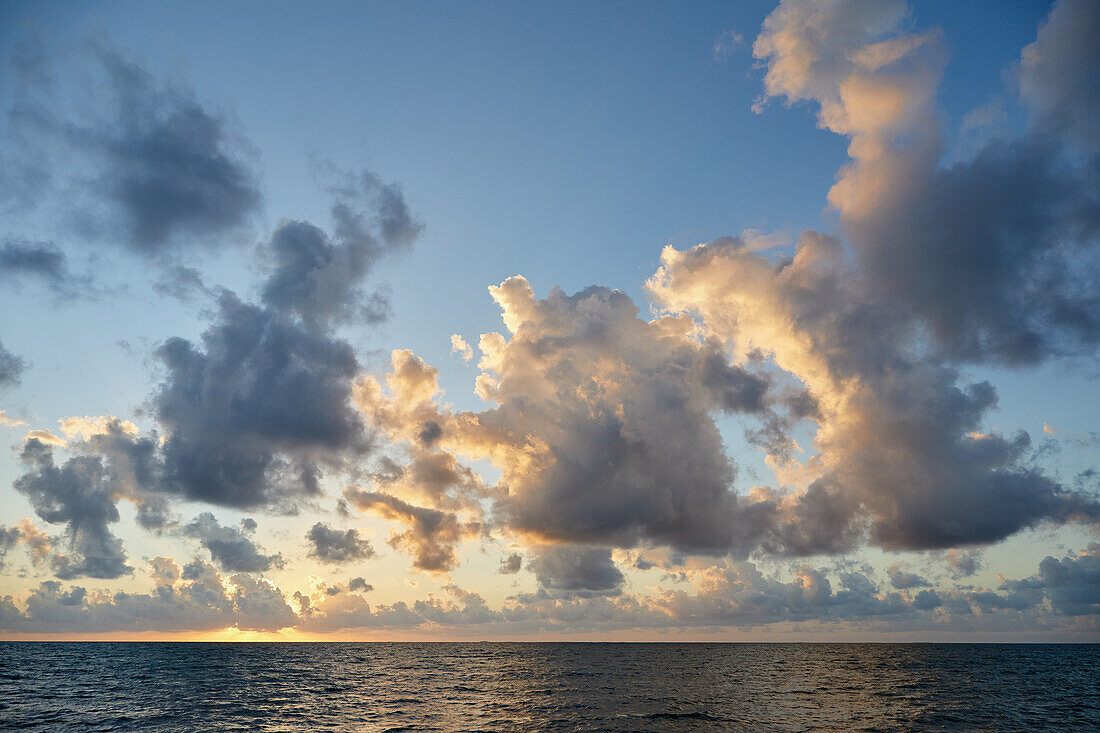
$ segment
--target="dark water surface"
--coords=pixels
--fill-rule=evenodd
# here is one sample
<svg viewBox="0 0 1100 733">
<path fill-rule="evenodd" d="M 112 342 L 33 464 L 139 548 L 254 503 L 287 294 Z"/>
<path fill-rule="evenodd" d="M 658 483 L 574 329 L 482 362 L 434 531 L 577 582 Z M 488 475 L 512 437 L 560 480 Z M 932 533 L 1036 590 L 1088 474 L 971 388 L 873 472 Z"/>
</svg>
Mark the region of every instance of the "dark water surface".
<svg viewBox="0 0 1100 733">
<path fill-rule="evenodd" d="M 1100 730 L 1100 645 L 688 644 L 424 643 L 221 644 L 183 643 L 0 643 L 0 724 L 1 728 L 38 727 L 51 730 L 168 730 L 653 731 L 716 730 L 753 731 L 871 731 L 926 730 L 1065 731 Z"/>
</svg>

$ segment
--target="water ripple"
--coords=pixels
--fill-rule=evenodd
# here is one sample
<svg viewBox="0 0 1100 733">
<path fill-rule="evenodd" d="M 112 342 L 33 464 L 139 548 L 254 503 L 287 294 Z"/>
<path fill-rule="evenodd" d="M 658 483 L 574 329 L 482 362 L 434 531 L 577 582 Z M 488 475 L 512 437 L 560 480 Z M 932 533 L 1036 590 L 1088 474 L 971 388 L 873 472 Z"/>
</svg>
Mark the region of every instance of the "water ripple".
<svg viewBox="0 0 1100 733">
<path fill-rule="evenodd" d="M 473 643 L 174 644 L 170 643 L 4 643 L 0 643 L 0 727 L 60 730 L 175 730 L 558 731 L 790 731 L 794 732 L 943 730 L 1051 731 L 1100 729 L 1100 646 L 1085 645 L 604 644 Z"/>
</svg>

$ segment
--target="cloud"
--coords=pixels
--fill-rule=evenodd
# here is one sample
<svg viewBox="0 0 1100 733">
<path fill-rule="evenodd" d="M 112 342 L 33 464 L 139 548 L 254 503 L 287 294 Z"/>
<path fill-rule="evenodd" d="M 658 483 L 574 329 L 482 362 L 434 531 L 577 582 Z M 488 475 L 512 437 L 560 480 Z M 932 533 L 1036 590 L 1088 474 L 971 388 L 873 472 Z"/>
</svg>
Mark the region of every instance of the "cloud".
<svg viewBox="0 0 1100 733">
<path fill-rule="evenodd" d="M 65 592 L 57 581 L 45 581 L 25 599 L 22 610 L 15 607 L 10 596 L 0 601 L 0 625 L 5 631 L 60 633 L 175 631 L 205 631 L 235 627 L 241 630 L 274 631 L 295 625 L 298 620 L 278 588 L 266 580 L 243 573 L 221 576 L 214 567 L 197 560 L 181 569 L 169 558 L 157 558 L 153 561 L 157 587 L 149 594 L 119 592 L 112 594 L 88 593 L 84 587 L 72 586 Z"/>
<path fill-rule="evenodd" d="M 1100 74 L 1100 52 L 1095 41 L 1100 25 L 1100 9 L 1088 0 L 1058 0 L 1039 30 L 1037 40 L 1023 49 L 1019 74 L 1021 93 L 1038 116 L 1040 124 L 1070 133 L 1082 145 L 1094 152 L 1100 151 L 1100 123 L 1095 112 L 1100 106 L 1100 88 L 1096 85 Z"/>
<path fill-rule="evenodd" d="M 513 574 L 517 573 L 521 570 L 523 559 L 521 554 L 517 553 L 511 553 L 501 561 L 498 573 L 503 574 Z"/>
<path fill-rule="evenodd" d="M 361 452 L 367 445 L 361 422 L 349 405 L 351 382 L 359 367 L 351 345 L 264 308 L 241 302 L 234 294 L 224 291 L 219 299 L 217 320 L 202 334 L 201 345 L 179 338 L 168 339 L 154 354 L 165 369 L 165 377 L 152 399 L 155 415 L 168 434 L 163 450 L 165 488 L 189 498 L 226 506 L 253 507 L 284 502 L 298 495 L 318 494 L 319 462 L 334 461 L 345 452 Z"/>
<path fill-rule="evenodd" d="M 610 549 L 604 548 L 563 545 L 548 548 L 541 552 L 529 562 L 528 567 L 534 572 L 541 587 L 551 593 L 569 597 L 578 596 L 615 595 L 621 592 L 625 577 L 612 560 Z"/>
<path fill-rule="evenodd" d="M 48 243 L 13 240 L 7 240 L 0 247 L 0 282 L 6 282 L 18 289 L 25 279 L 32 278 L 40 280 L 59 298 L 70 298 L 95 294 L 89 277 L 76 275 L 70 270 L 67 256 L 57 247 Z"/>
<path fill-rule="evenodd" d="M 766 64 L 765 94 L 818 104 L 820 126 L 849 138 L 851 162 L 842 169 L 828 199 L 837 210 L 859 266 L 858 279 L 869 296 L 923 324 L 936 347 L 949 359 L 976 363 L 1035 364 L 1056 356 L 1094 354 L 1100 340 L 1100 299 L 1092 285 L 1100 272 L 1095 241 L 1100 216 L 1095 114 L 1097 65 L 1093 30 L 1100 29 L 1100 13 L 1088 2 L 1062 2 L 1054 7 L 1036 42 L 1024 50 L 1021 72 L 1022 95 L 1038 110 L 1033 126 L 1019 139 L 993 138 L 970 159 L 941 168 L 942 138 L 934 96 L 946 61 L 938 32 L 907 33 L 908 9 L 904 2 L 865 3 L 849 0 L 822 5 L 800 0 L 786 0 L 767 18 L 753 53 Z M 1088 142 L 1084 156 L 1066 156 L 1063 132 Z"/>
<path fill-rule="evenodd" d="M 711 51 L 712 58 L 716 61 L 725 61 L 744 43 L 744 39 L 742 35 L 733 29 L 723 32 L 713 44 Z"/>
<path fill-rule="evenodd" d="M 130 436 L 137 437 L 139 431 L 136 425 L 130 421 L 107 415 L 100 416 L 75 416 L 63 418 L 58 421 L 61 427 L 61 431 L 69 440 L 76 439 L 87 441 L 96 436 L 109 435 L 114 431 Z"/>
<path fill-rule="evenodd" d="M 358 413 L 350 405 L 351 385 L 360 368 L 351 345 L 333 334 L 335 325 L 379 301 L 365 295 L 361 285 L 375 262 L 384 252 L 406 246 L 418 232 L 395 185 L 382 183 L 368 171 L 340 190 L 332 208 L 335 236 L 331 238 L 309 222 L 282 221 L 265 247 L 271 271 L 261 287 L 262 303 L 250 305 L 225 289 L 219 293 L 215 318 L 197 343 L 180 338 L 169 338 L 155 353 L 166 375 L 151 400 L 157 419 L 168 434 L 163 450 L 165 489 L 190 498 L 227 506 L 252 507 L 292 503 L 296 497 L 318 494 L 322 469 L 342 470 L 346 460 L 365 454 L 370 442 Z"/>
<path fill-rule="evenodd" d="M 368 540 L 360 538 L 357 529 L 349 529 L 342 532 L 318 521 L 307 533 L 306 538 L 310 544 L 309 556 L 322 562 L 339 564 L 371 557 L 376 553 Z"/>
<path fill-rule="evenodd" d="M 345 492 L 344 497 L 359 510 L 373 512 L 385 518 L 399 522 L 407 528 L 402 531 L 394 531 L 388 541 L 393 548 L 408 552 L 413 557 L 413 567 L 430 572 L 446 572 L 457 566 L 458 562 L 455 546 L 464 539 L 478 534 L 482 527 L 476 522 L 463 522 L 454 514 L 426 507 L 412 505 L 392 495 L 349 488 Z"/>
<path fill-rule="evenodd" d="M 25 421 L 15 418 L 9 416 L 5 410 L 0 410 L 0 426 L 7 427 L 18 427 L 27 425 Z"/>
<path fill-rule="evenodd" d="M 152 593 L 89 593 L 82 587 L 48 581 L 22 599 L 0 598 L 0 630 L 11 632 L 179 631 L 220 629 L 234 626 L 243 630 L 276 630 L 289 627 L 314 632 L 373 629 L 477 631 L 481 635 L 500 635 L 654 629 L 715 632 L 726 628 L 769 632 L 874 633 L 906 631 L 973 634 L 1028 631 L 1060 638 L 1089 638 L 1095 629 L 1079 620 L 1100 613 L 1096 574 L 1100 546 L 1093 544 L 1085 551 L 1058 559 L 1046 557 L 1036 574 L 1019 580 L 1003 580 L 999 589 L 884 591 L 863 573 L 796 564 L 785 578 L 764 574 L 753 562 L 718 563 L 687 570 L 687 583 L 641 595 L 622 591 L 603 550 L 556 553 L 548 556 L 549 583 L 573 587 L 509 597 L 499 608 L 491 608 L 479 594 L 448 584 L 444 596 L 372 606 L 358 593 L 343 593 L 341 587 L 315 583 L 311 593 L 295 592 L 299 613 L 293 613 L 281 591 L 265 579 L 245 574 L 221 576 L 213 566 L 197 560 L 181 568 L 171 558 L 156 558 L 150 565 L 156 586 Z M 359 577 L 349 582 L 348 590 L 364 591 L 370 588 Z"/>
<path fill-rule="evenodd" d="M 464 361 L 469 362 L 473 356 L 473 349 L 460 334 L 452 334 L 450 340 L 452 353 L 457 353 L 462 357 Z"/>
<path fill-rule="evenodd" d="M 163 496 L 158 493 L 161 480 L 160 467 L 156 457 L 157 437 L 144 438 L 137 435 L 132 423 L 107 416 L 91 418 L 69 418 L 62 421 L 67 434 L 80 439 L 70 444 L 46 431 L 31 431 L 26 438 L 22 455 L 27 471 L 12 484 L 17 490 L 27 495 L 38 516 L 50 523 L 65 523 L 65 540 L 70 553 L 56 552 L 50 560 L 56 575 L 63 579 L 83 576 L 110 578 L 133 572 L 126 563 L 121 540 L 113 535 L 109 526 L 119 520 L 117 503 L 121 498 L 131 501 L 137 509 L 137 523 L 144 528 L 159 532 L 174 522 Z M 60 466 L 54 461 L 54 450 L 67 446 L 73 454 Z"/>
<path fill-rule="evenodd" d="M 155 281 L 152 286 L 155 292 L 174 298 L 182 302 L 191 302 L 202 296 L 208 298 L 216 298 L 216 291 L 207 286 L 200 271 L 195 268 L 181 265 L 174 265 L 167 268 L 164 274 Z"/>
<path fill-rule="evenodd" d="M 205 106 L 183 85 L 159 78 L 133 58 L 104 41 L 87 41 L 77 58 L 80 74 L 58 80 L 48 68 L 48 53 L 42 48 L 34 63 L 23 64 L 14 105 L 9 114 L 13 144 L 4 153 L 21 175 L 9 174 L 8 199 L 55 187 L 55 198 L 64 200 L 66 215 L 80 233 L 107 241 L 121 241 L 133 251 L 150 255 L 185 246 L 212 247 L 223 242 L 222 236 L 241 228 L 258 209 L 261 197 L 250 160 L 249 145 L 235 132 L 235 126 L 226 115 Z M 85 104 L 65 106 L 57 92 L 63 89 L 85 97 Z"/>
<path fill-rule="evenodd" d="M 348 590 L 352 592 L 360 591 L 365 592 L 369 592 L 373 590 L 373 586 L 367 583 L 364 578 L 360 577 L 349 579 Z"/>
<path fill-rule="evenodd" d="M 0 342 L 0 389 L 10 388 L 19 384 L 22 374 L 27 369 L 27 364 L 25 360 L 9 351 Z"/>
<path fill-rule="evenodd" d="M 1027 462 L 1031 439 L 1023 431 L 1011 437 L 980 430 L 983 418 L 996 404 L 996 392 L 988 382 L 963 383 L 957 371 L 919 349 L 919 332 L 909 319 L 865 295 L 837 240 L 814 232 L 802 233 L 793 259 L 774 262 L 750 251 L 737 240 L 723 239 L 682 252 L 666 247 L 659 270 L 646 286 L 665 312 L 695 316 L 707 337 L 719 342 L 736 361 L 758 352 L 803 384 L 817 406 L 814 462 L 798 464 L 777 455 L 774 465 L 807 468 L 806 486 L 764 494 L 780 504 L 780 520 L 764 547 L 797 554 L 841 550 L 854 546 L 866 528 L 874 542 L 889 549 L 928 549 L 997 541 L 1039 522 L 1092 521 L 1100 512 L 1095 500 L 1064 488 Z"/>
<path fill-rule="evenodd" d="M 57 447 L 64 447 L 68 445 L 66 440 L 45 429 L 35 429 L 27 432 L 24 438 L 24 442 L 34 439 L 46 445 Z"/>
<path fill-rule="evenodd" d="M 149 570 L 154 582 L 158 586 L 171 586 L 181 577 L 182 569 L 173 558 L 158 556 L 149 561 Z"/>
<path fill-rule="evenodd" d="M 63 419 L 62 432 L 76 442 L 65 489 L 53 479 L 58 470 L 44 441 L 62 444 L 50 434 L 31 435 L 29 455 L 39 456 L 37 468 L 20 479 L 22 490 L 44 502 L 60 492 L 71 502 L 95 499 L 97 512 L 90 519 L 48 512 L 48 521 L 69 521 L 70 543 L 85 560 L 57 559 L 58 573 L 104 577 L 127 571 L 120 543 L 105 526 L 117 520 L 116 499 L 123 498 L 136 503 L 139 525 L 158 532 L 173 524 L 168 501 L 177 497 L 236 507 L 263 507 L 287 512 L 304 496 L 317 495 L 324 470 L 349 471 L 370 448 L 370 438 L 357 411 L 350 404 L 352 382 L 360 369 L 352 347 L 331 331 L 365 297 L 359 285 L 382 252 L 408 245 L 417 232 L 396 186 L 382 184 L 370 173 L 361 175 L 358 188 L 341 189 L 332 211 L 340 249 L 372 247 L 351 271 L 340 274 L 343 289 L 326 287 L 324 304 L 314 286 L 293 289 L 294 277 L 308 280 L 314 271 L 286 259 L 297 244 L 280 240 L 280 228 L 267 245 L 278 254 L 262 304 L 246 304 L 230 291 L 220 289 L 213 321 L 196 344 L 182 338 L 170 338 L 154 352 L 165 375 L 149 402 L 163 434 L 140 435 L 134 424 L 108 416 Z M 226 568 L 262 570 L 274 559 L 251 552 L 236 530 L 199 517 L 187 530 L 202 540 Z M 24 363 L 12 356 L 6 360 L 9 381 L 14 383 Z M 357 191 L 363 201 L 350 200 Z"/>
<path fill-rule="evenodd" d="M 71 458 L 59 467 L 53 460 L 53 448 L 33 438 L 25 444 L 21 457 L 30 470 L 14 482 L 15 489 L 26 496 L 40 518 L 50 523 L 66 524 L 65 541 L 71 554 L 56 553 L 50 558 L 56 576 L 63 579 L 80 577 L 113 578 L 132 573 L 134 569 L 127 564 L 121 541 L 111 531 L 109 525 L 119 521 L 119 516 L 110 482 L 98 457 L 80 456 Z"/>
<path fill-rule="evenodd" d="M 1048 598 L 1054 611 L 1067 616 L 1100 615 L 1100 544 L 1090 543 L 1085 551 L 1059 559 L 1048 556 L 1040 563 L 1038 573 L 1033 577 L 1017 581 L 1005 581 L 1004 588 L 1010 592 L 1027 593 L 1040 592 Z"/>
<path fill-rule="evenodd" d="M 193 521 L 182 528 L 183 534 L 198 539 L 203 547 L 209 551 L 212 559 L 220 569 L 231 572 L 258 573 L 283 566 L 284 561 L 280 554 L 264 555 L 246 533 L 247 529 L 243 531 L 234 527 L 220 525 L 212 513 L 204 512 L 195 517 Z"/>
<path fill-rule="evenodd" d="M 895 562 L 888 567 L 887 572 L 891 586 L 897 589 L 906 589 L 932 585 L 926 579 L 914 573 L 904 570 L 900 563 Z"/>
<path fill-rule="evenodd" d="M 368 297 L 361 287 L 366 276 L 383 256 L 407 248 L 419 235 L 423 227 L 411 215 L 398 184 L 382 182 L 376 174 L 365 171 L 358 174 L 339 173 L 340 184 L 330 189 L 336 198 L 331 210 L 334 226 L 333 239 L 308 222 L 284 221 L 276 228 L 270 243 L 271 272 L 262 289 L 262 298 L 268 308 L 300 317 L 303 323 L 320 325 L 353 319 L 378 320 L 384 316 L 386 304 L 379 292 Z"/>
<path fill-rule="evenodd" d="M 407 350 L 396 350 L 384 385 L 372 376 L 358 382 L 355 401 L 370 423 L 399 443 L 466 460 L 487 459 L 504 474 L 488 492 L 471 483 L 470 490 L 492 498 L 493 525 L 544 542 L 569 542 L 629 546 L 649 542 L 714 554 L 751 549 L 772 505 L 742 503 L 732 489 L 734 473 L 714 420 L 717 412 L 765 417 L 771 412 L 770 382 L 764 375 L 725 360 L 712 344 L 696 339 L 694 325 L 686 318 L 639 319 L 637 306 L 622 292 L 594 286 L 570 296 L 555 288 L 546 299 L 537 299 L 526 279 L 516 276 L 489 290 L 502 309 L 510 337 L 495 333 L 481 335 L 477 392 L 494 406 L 481 412 L 453 412 L 437 404 L 438 388 L 435 370 Z M 425 446 L 425 425 L 433 429 Z"/>
</svg>

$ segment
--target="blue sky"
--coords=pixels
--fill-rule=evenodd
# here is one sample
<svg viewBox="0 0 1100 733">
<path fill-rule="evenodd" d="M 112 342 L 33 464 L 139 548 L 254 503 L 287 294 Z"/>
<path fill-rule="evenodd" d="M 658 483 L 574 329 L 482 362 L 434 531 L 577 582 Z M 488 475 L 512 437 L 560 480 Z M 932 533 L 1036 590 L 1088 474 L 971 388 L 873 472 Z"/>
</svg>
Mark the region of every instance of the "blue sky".
<svg viewBox="0 0 1100 733">
<path fill-rule="evenodd" d="M 503 330 L 501 308 L 486 289 L 522 274 L 541 300 L 557 285 L 568 295 L 595 284 L 626 293 L 645 319 L 672 311 L 677 292 L 658 299 L 647 288 L 668 245 L 680 252 L 725 236 L 778 233 L 772 262 L 795 256 L 803 229 L 836 236 L 855 261 L 887 239 L 826 198 L 850 161 L 849 143 L 861 134 L 818 120 L 832 92 L 766 81 L 783 54 L 753 54 L 753 43 L 777 3 L 330 3 L 320 10 L 298 4 L 8 3 L 0 13 L 0 58 L 16 59 L 25 47 L 41 48 L 55 81 L 35 90 L 51 113 L 76 125 L 107 104 L 88 49 L 114 48 L 161 84 L 181 89 L 224 127 L 225 146 L 252 175 L 259 200 L 238 225 L 203 234 L 183 232 L 157 256 L 135 255 L 106 223 L 98 234 L 70 222 L 99 163 L 53 140 L 43 144 L 54 178 L 34 193 L 28 180 L 6 182 L 4 242 L 36 243 L 64 253 L 82 285 L 60 296 L 13 268 L 0 293 L 0 343 L 28 366 L 0 400 L 12 426 L 0 427 L 11 450 L 0 458 L 0 525 L 31 517 L 60 549 L 73 527 L 36 516 L 31 494 L 10 488 L 27 470 L 19 457 L 27 430 L 52 429 L 65 417 L 114 415 L 162 438 L 182 429 L 163 418 L 160 390 L 175 383 L 155 351 L 171 336 L 197 341 L 220 313 L 212 295 L 175 300 L 152 286 L 182 264 L 253 303 L 263 296 L 267 242 L 284 219 L 310 221 L 331 233 L 332 171 L 373 170 L 383 182 L 395 182 L 422 230 L 411 247 L 394 247 L 369 268 L 364 283 L 389 293 L 389 317 L 379 324 L 336 318 L 324 337 L 349 342 L 363 375 L 385 381 L 393 349 L 407 349 L 438 371 L 440 424 L 464 410 L 488 420 L 487 403 L 475 395 L 475 378 L 486 369 L 451 352 L 452 333 L 477 346 L 478 335 Z M 372 500 L 349 518 L 334 513 L 343 488 L 377 485 L 379 455 L 410 458 L 395 405 L 388 406 L 393 424 L 363 422 L 378 441 L 372 454 L 324 471 L 323 490 L 288 515 L 282 507 L 170 499 L 177 520 L 151 533 L 134 524 L 135 499 L 121 495 L 118 531 L 135 572 L 62 581 L 145 593 L 150 581 L 141 558 L 218 561 L 187 522 L 207 510 L 227 527 L 255 515 L 260 529 L 247 540 L 290 558 L 303 551 L 302 535 L 317 520 L 372 538 L 374 557 L 352 567 L 288 563 L 265 570 L 288 602 L 316 576 L 314 602 L 352 575 L 371 581 L 375 610 L 433 595 L 465 608 L 469 598 L 454 591 L 481 593 L 490 607 L 620 603 L 689 586 L 703 593 L 741 558 L 708 550 L 696 556 L 643 520 L 629 532 L 580 541 L 579 529 L 535 527 L 498 496 L 452 496 L 432 510 L 461 509 L 491 529 L 461 537 L 458 565 L 440 571 L 411 566 L 392 511 Z M 859 42 L 914 37 L 938 27 L 928 64 L 946 63 L 930 100 L 942 169 L 973 158 L 997 140 L 1024 140 L 1040 129 L 1038 103 L 1021 95 L 1021 53 L 1053 10 L 1050 2 L 937 2 L 915 2 L 903 16 Z M 998 435 L 1031 434 L 1029 454 L 1005 459 L 1014 471 L 1032 467 L 1095 502 L 1095 482 L 1076 478 L 1095 464 L 1095 339 L 1020 365 L 995 355 L 930 355 L 938 346 L 905 344 L 901 359 L 958 371 L 960 383 L 988 380 L 997 388 L 997 407 L 981 408 L 981 430 Z M 855 567 L 882 584 L 876 603 L 914 590 L 884 584 L 891 563 L 926 568 L 940 594 L 1014 590 L 998 583 L 1033 576 L 1044 556 L 1095 559 L 1095 517 L 1089 522 L 1037 519 L 991 539 L 900 546 L 864 539 L 852 546 L 750 556 L 774 582 L 798 583 L 805 562 L 843 574 Z M 972 625 L 913 621 L 876 627 L 875 633 L 1048 634 L 1096 638 L 1090 615 L 1060 616 L 991 619 Z M 742 435 L 759 414 L 724 414 L 714 405 L 709 412 L 739 473 L 727 488 L 744 496 L 757 484 L 773 485 L 763 447 Z M 51 565 L 11 549 L 0 584 L 21 615 L 32 589 L 51 578 Z M 548 611 L 500 634 L 637 633 L 646 623 L 567 627 Z M 798 369 L 737 359 L 740 347 L 704 318 L 694 338 L 727 346 L 731 365 L 811 383 Z M 571 560 L 625 580 L 562 597 L 564 551 Z M 513 467 L 453 446 L 446 450 L 500 490 Z M 860 618 L 827 619 L 810 614 L 776 621 L 805 623 L 801 633 L 858 633 Z M 26 90 L 10 64 L 0 94 L 4 109 L 19 108 Z M 335 626 L 341 634 L 432 633 L 432 624 L 410 627 Z M 985 558 L 972 576 L 945 564 L 948 551 Z M 787 427 L 809 457 L 817 426 L 804 421 Z M 661 580 L 630 564 L 648 551 L 667 575 Z M 858 3 L 838 3 L 855 27 L 874 12 Z M 1095 263 L 1096 240 L 1085 234 L 1074 256 Z M 500 558 L 522 554 L 523 572 L 498 574 Z M 1027 319 L 1042 318 L 1042 298 L 1019 307 Z M 902 302 L 901 294 L 859 307 L 882 311 Z M 1013 244 L 997 241 L 990 262 L 1013 256 Z M 440 624 L 437 633 L 462 636 L 469 626 Z M 8 115 L 9 141 L 24 133 L 16 117 Z M 72 437 L 56 459 L 84 451 Z M 914 302 L 916 328 L 933 328 Z M 279 630 L 241 620 L 236 629 Z M 780 628 L 764 617 L 754 634 Z M 917 126 L 890 142 L 922 136 Z M 6 161 L 27 152 L 6 145 Z M 717 621 L 706 633 L 734 633 Z M 57 633 L 83 633 L 77 622 Z M 801 33 L 789 18 L 781 30 Z"/>
</svg>

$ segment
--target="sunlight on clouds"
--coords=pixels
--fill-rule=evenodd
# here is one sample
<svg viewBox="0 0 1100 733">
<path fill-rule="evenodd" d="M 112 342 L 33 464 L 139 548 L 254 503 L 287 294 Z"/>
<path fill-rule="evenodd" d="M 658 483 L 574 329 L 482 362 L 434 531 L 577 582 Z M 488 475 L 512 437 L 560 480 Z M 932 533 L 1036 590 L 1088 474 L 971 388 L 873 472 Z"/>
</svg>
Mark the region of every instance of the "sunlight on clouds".
<svg viewBox="0 0 1100 733">
<path fill-rule="evenodd" d="M 9 427 L 16 427 L 23 426 L 27 424 L 25 421 L 15 418 L 10 417 L 5 410 L 0 410 L 0 426 Z"/>
<path fill-rule="evenodd" d="M 464 361 L 469 362 L 474 356 L 472 347 L 458 334 L 452 334 L 450 338 L 451 348 L 451 352 L 460 355 Z"/>
<path fill-rule="evenodd" d="M 69 417 L 58 420 L 61 426 L 62 433 L 70 440 L 77 439 L 86 441 L 97 435 L 106 435 L 112 426 L 116 426 L 124 434 L 134 436 L 139 435 L 139 430 L 133 422 L 108 415 L 99 416 Z"/>
</svg>

